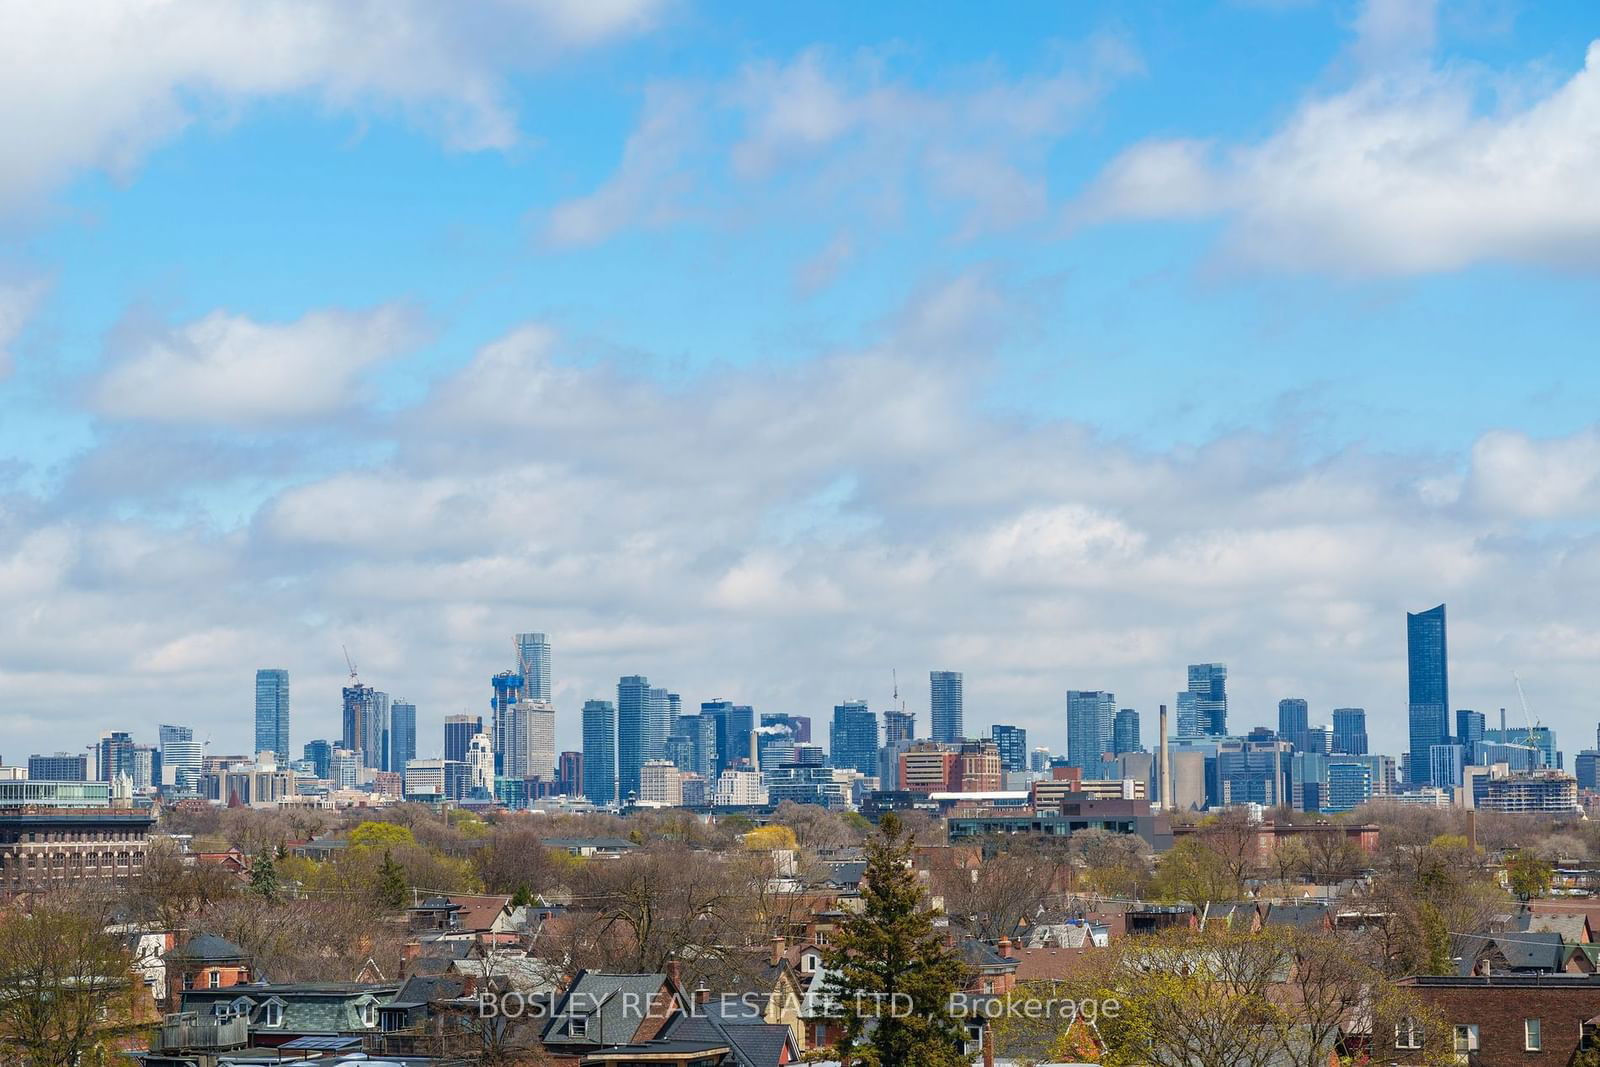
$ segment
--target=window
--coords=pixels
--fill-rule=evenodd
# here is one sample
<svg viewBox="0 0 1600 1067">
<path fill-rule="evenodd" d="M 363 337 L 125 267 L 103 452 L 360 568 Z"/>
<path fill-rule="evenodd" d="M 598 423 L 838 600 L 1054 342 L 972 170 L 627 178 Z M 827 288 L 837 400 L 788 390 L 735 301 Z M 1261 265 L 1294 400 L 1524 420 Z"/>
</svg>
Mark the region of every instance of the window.
<svg viewBox="0 0 1600 1067">
<path fill-rule="evenodd" d="M 1453 1040 L 1455 1053 L 1462 1055 L 1475 1052 L 1480 1050 L 1479 1037 L 1479 1028 L 1477 1024 L 1456 1024 L 1453 1028 L 1454 1036 Z"/>
<path fill-rule="evenodd" d="M 192 990 L 194 987 L 194 975 L 191 973 L 184 973 L 182 976 L 182 988 L 185 990 Z"/>
<path fill-rule="evenodd" d="M 575 1015 L 570 1017 L 568 1032 L 570 1037 L 587 1037 L 589 1020 L 588 1015 Z"/>
<path fill-rule="evenodd" d="M 1395 1049 L 1414 1050 L 1422 1049 L 1422 1032 L 1416 1021 L 1410 1018 L 1406 1018 L 1395 1024 L 1395 1040 L 1394 1045 Z"/>
<path fill-rule="evenodd" d="M 221 978 L 220 971 L 216 970 L 211 970 L 208 974 L 208 987 L 214 989 L 221 987 Z"/>
<path fill-rule="evenodd" d="M 368 1000 L 360 1005 L 360 1018 L 363 1026 L 372 1027 L 376 1025 L 377 1019 L 377 1009 L 376 1002 Z"/>
<path fill-rule="evenodd" d="M 1541 1020 L 1536 1018 L 1524 1019 L 1524 1047 L 1526 1051 L 1542 1051 Z"/>
<path fill-rule="evenodd" d="M 276 1000 L 270 1000 L 265 1004 L 262 1015 L 262 1024 L 267 1027 L 281 1027 L 283 1023 L 283 1002 Z"/>
</svg>

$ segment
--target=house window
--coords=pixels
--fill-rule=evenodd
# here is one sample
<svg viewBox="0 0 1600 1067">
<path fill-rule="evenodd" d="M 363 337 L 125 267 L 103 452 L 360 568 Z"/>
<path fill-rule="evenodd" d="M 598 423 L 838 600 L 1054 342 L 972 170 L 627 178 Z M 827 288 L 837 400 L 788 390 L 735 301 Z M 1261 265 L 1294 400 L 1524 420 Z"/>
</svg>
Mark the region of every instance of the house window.
<svg viewBox="0 0 1600 1067">
<path fill-rule="evenodd" d="M 1524 1019 L 1524 1047 L 1526 1051 L 1542 1051 L 1541 1020 L 1536 1018 Z"/>
<path fill-rule="evenodd" d="M 283 1006 L 281 1002 L 275 1001 L 269 1001 L 264 1007 L 262 1019 L 263 1025 L 267 1027 L 281 1027 L 283 1022 Z"/>
<path fill-rule="evenodd" d="M 376 1003 L 370 1001 L 361 1005 L 360 1012 L 360 1016 L 362 1024 L 367 1027 L 372 1027 L 376 1025 L 377 1009 Z"/>
<path fill-rule="evenodd" d="M 581 1038 L 587 1038 L 589 1030 L 589 1018 L 585 1015 L 574 1015 L 570 1019 L 568 1031 L 570 1037 Z"/>
<path fill-rule="evenodd" d="M 1395 1049 L 1414 1050 L 1422 1049 L 1422 1031 L 1415 1019 L 1405 1018 L 1395 1025 L 1395 1040 L 1394 1045 Z"/>
<path fill-rule="evenodd" d="M 182 976 L 182 988 L 185 990 L 192 990 L 194 987 L 194 975 L 191 973 L 184 973 Z"/>
<path fill-rule="evenodd" d="M 1453 1036 L 1454 1051 L 1459 1055 L 1480 1051 L 1479 1036 L 1479 1027 L 1475 1024 L 1456 1024 L 1453 1028 Z"/>
<path fill-rule="evenodd" d="M 221 975 L 219 970 L 213 970 L 208 973 L 208 984 L 209 988 L 215 989 L 221 987 Z"/>
</svg>

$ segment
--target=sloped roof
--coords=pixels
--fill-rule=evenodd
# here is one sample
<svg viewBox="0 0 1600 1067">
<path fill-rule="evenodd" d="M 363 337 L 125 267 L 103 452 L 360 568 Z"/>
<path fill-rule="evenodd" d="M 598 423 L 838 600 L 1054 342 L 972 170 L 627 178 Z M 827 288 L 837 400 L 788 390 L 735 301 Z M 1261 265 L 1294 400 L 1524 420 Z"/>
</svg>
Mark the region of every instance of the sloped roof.
<svg viewBox="0 0 1600 1067">
<path fill-rule="evenodd" d="M 178 960 L 208 962 L 223 962 L 244 961 L 249 958 L 244 949 L 237 945 L 218 936 L 207 933 L 203 933 L 194 936 L 182 946 L 173 950 L 167 954 L 168 958 Z"/>
<path fill-rule="evenodd" d="M 685 1016 L 672 1026 L 664 1043 L 689 1042 L 730 1045 L 733 1049 L 736 1067 L 779 1067 L 786 1047 L 793 1040 L 790 1027 L 782 1024 L 725 1022 L 707 1015 Z"/>
<path fill-rule="evenodd" d="M 1460 976 L 1471 976 L 1477 961 L 1490 952 L 1498 952 L 1506 968 L 1513 971 L 1527 971 L 1558 972 L 1568 957 L 1561 935 L 1555 932 L 1518 932 L 1505 935 L 1478 935 L 1465 939 L 1465 948 L 1458 969 Z"/>
<path fill-rule="evenodd" d="M 631 1040 L 645 1018 L 633 1005 L 643 1005 L 642 1011 L 648 1011 L 653 998 L 667 983 L 667 976 L 659 973 L 639 974 L 606 974 L 583 970 L 557 1002 L 542 1039 L 548 1045 L 598 1045 Z M 570 1034 L 570 1021 L 575 1015 L 589 1018 L 587 1033 L 579 1036 Z"/>
<path fill-rule="evenodd" d="M 1588 925 L 1586 916 L 1579 914 L 1565 915 L 1524 912 L 1517 920 L 1514 929 L 1524 932 L 1552 932 L 1560 934 L 1565 942 L 1571 944 L 1586 943 Z"/>
</svg>

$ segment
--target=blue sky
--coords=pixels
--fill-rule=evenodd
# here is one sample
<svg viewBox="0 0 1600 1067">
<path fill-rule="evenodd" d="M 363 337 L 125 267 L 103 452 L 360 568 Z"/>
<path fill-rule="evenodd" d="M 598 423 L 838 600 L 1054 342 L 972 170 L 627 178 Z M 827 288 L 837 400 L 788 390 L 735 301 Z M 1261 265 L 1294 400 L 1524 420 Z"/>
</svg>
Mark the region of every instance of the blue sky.
<svg viewBox="0 0 1600 1067">
<path fill-rule="evenodd" d="M 1403 714 L 1403 611 L 1450 600 L 1464 706 L 1504 703 L 1514 667 L 1575 752 L 1594 725 L 1588 674 L 1600 628 L 1587 599 L 1600 455 L 1593 410 L 1600 240 L 1600 53 L 1593 5 L 1502 0 L 1008 5 L 704 5 L 656 0 L 493 2 L 466 12 L 425 4 L 0 6 L 0 130 L 15 149 L 0 176 L 0 557 L 2 753 L 87 743 L 122 699 L 140 724 L 215 715 L 218 744 L 245 746 L 248 677 L 258 665 L 292 670 L 297 743 L 333 730 L 340 643 L 357 644 L 377 683 L 418 701 L 424 723 L 476 704 L 514 629 L 552 632 L 565 745 L 581 700 L 640 670 L 698 700 L 724 695 L 820 718 L 842 698 L 882 699 L 889 670 L 966 669 L 978 722 L 1017 720 L 1059 751 L 1062 691 L 1105 687 L 1152 714 L 1194 659 L 1230 661 L 1244 720 L 1269 721 L 1279 696 L 1372 708 L 1378 740 L 1398 752 Z"/>
</svg>

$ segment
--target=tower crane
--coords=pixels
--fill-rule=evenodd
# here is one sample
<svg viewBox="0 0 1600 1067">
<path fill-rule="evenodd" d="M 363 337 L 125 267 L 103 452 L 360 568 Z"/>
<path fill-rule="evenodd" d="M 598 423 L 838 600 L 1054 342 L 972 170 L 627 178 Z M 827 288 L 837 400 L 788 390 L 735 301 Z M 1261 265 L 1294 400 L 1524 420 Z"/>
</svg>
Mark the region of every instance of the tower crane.
<svg viewBox="0 0 1600 1067">
<path fill-rule="evenodd" d="M 1527 732 L 1524 739 L 1525 746 L 1529 748 L 1542 753 L 1527 700 L 1517 672 L 1513 670 L 1513 677 L 1514 683 L 1524 715 Z"/>
<path fill-rule="evenodd" d="M 349 654 L 347 646 L 341 645 L 342 650 L 346 661 L 349 672 L 349 676 L 353 682 L 359 682 L 357 668 Z"/>
</svg>

